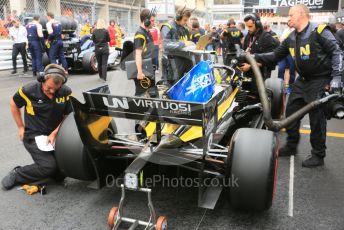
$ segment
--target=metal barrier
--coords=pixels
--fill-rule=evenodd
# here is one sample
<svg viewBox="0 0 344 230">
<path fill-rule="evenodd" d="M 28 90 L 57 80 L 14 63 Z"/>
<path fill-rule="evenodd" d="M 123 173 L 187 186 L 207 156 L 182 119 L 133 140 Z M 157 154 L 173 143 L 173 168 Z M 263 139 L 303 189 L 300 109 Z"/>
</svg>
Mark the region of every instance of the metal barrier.
<svg viewBox="0 0 344 230">
<path fill-rule="evenodd" d="M 0 40 L 0 70 L 8 70 L 13 68 L 12 63 L 12 53 L 13 41 L 9 40 Z M 17 68 L 22 68 L 23 66 L 21 55 L 19 54 L 17 58 Z"/>
</svg>

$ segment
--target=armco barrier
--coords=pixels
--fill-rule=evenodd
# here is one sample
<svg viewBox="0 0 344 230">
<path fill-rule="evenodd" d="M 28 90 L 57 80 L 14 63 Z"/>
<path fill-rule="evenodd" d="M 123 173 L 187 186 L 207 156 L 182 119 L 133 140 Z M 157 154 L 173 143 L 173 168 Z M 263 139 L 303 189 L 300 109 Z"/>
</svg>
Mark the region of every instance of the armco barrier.
<svg viewBox="0 0 344 230">
<path fill-rule="evenodd" d="M 13 41 L 9 40 L 0 40 L 0 70 L 5 70 L 12 69 L 12 53 Z M 23 66 L 23 64 L 22 59 L 20 54 L 18 54 L 17 59 L 17 68 L 22 68 Z"/>
</svg>

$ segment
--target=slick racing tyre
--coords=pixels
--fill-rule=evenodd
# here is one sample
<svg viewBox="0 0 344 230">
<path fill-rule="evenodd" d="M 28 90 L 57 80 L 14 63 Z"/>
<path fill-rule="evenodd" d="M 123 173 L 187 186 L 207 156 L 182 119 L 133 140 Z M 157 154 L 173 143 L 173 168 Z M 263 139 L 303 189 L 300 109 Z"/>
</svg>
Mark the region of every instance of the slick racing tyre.
<svg viewBox="0 0 344 230">
<path fill-rule="evenodd" d="M 61 171 L 68 177 L 81 180 L 92 180 L 96 179 L 95 171 L 91 162 L 90 155 L 87 149 L 84 145 L 80 137 L 78 129 L 74 118 L 74 114 L 70 113 L 62 123 L 59 130 L 56 140 L 55 147 L 55 154 L 58 166 Z"/>
<path fill-rule="evenodd" d="M 271 105 L 271 115 L 273 119 L 280 119 L 283 114 L 284 106 L 284 101 L 283 82 L 281 79 L 277 78 L 270 78 L 266 80 L 265 83 L 266 88 L 272 92 Z"/>
<path fill-rule="evenodd" d="M 98 66 L 95 54 L 94 52 L 87 52 L 89 53 L 85 53 L 82 59 L 82 63 L 83 69 L 89 73 L 96 73 L 98 70 Z"/>
<path fill-rule="evenodd" d="M 61 23 L 62 31 L 63 34 L 70 33 L 74 32 L 77 28 L 77 24 L 75 20 L 73 18 L 65 16 L 59 16 L 55 19 Z M 44 31 L 46 31 L 46 25 L 48 21 L 46 16 L 42 16 L 40 19 L 40 24 L 41 24 Z"/>
<path fill-rule="evenodd" d="M 229 199 L 231 206 L 235 209 L 247 211 L 263 211 L 269 209 L 272 204 L 276 181 L 277 161 L 277 153 L 278 149 L 276 136 L 273 132 L 266 130 L 247 128 L 243 128 L 237 130 L 232 137 L 229 154 L 228 168 L 229 174 L 227 174 L 232 181 L 234 177 L 237 183 L 232 182 L 229 191 Z"/>
</svg>

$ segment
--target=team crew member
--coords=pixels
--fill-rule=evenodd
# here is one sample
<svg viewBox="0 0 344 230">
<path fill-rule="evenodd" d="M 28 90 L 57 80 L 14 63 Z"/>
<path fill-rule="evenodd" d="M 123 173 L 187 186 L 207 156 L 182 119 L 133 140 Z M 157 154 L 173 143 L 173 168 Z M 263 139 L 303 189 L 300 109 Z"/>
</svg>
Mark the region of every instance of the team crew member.
<svg viewBox="0 0 344 230">
<path fill-rule="evenodd" d="M 200 37 L 204 35 L 204 29 L 203 32 L 200 28 L 200 25 L 198 20 L 193 20 L 192 25 L 192 29 L 190 38 L 193 43 L 197 44 L 200 38 Z"/>
<path fill-rule="evenodd" d="M 87 35 L 90 35 L 91 33 L 91 25 L 89 19 L 87 19 L 85 23 L 81 28 L 81 33 L 80 31 L 79 37 L 81 38 Z"/>
<path fill-rule="evenodd" d="M 225 49 L 225 57 L 224 64 L 229 66 L 231 58 L 235 57 L 236 52 L 236 48 L 235 45 L 239 45 L 239 47 L 242 47 L 243 38 L 243 34 L 241 32 L 236 26 L 234 19 L 230 19 L 227 24 L 228 28 L 224 30 L 220 36 L 224 43 Z"/>
<path fill-rule="evenodd" d="M 105 26 L 105 21 L 102 19 L 98 19 L 97 23 L 96 28 L 92 34 L 92 39 L 95 45 L 95 53 L 98 64 L 98 68 L 99 76 L 103 81 L 107 81 L 107 68 L 109 53 L 109 46 L 108 42 L 110 42 L 110 36 L 108 31 Z"/>
<path fill-rule="evenodd" d="M 32 61 L 32 66 L 33 76 L 37 76 L 36 75 L 44 70 L 42 62 L 42 55 L 45 50 L 44 38 L 43 37 L 42 26 L 39 22 L 41 16 L 35 15 L 32 22 L 31 22 L 26 25 L 27 35 L 29 46 L 29 50 L 31 55 Z"/>
<path fill-rule="evenodd" d="M 59 60 L 59 62 L 64 68 L 67 74 L 68 69 L 68 65 L 64 55 L 63 45 L 62 36 L 62 24 L 54 19 L 54 14 L 50 12 L 47 15 L 48 22 L 46 26 L 48 33 L 48 39 L 50 43 L 49 55 L 50 63 L 54 63 L 55 64 L 57 63 L 56 58 L 57 56 Z"/>
<path fill-rule="evenodd" d="M 191 11 L 185 10 L 185 6 L 183 9 L 177 11 L 176 15 L 175 20 L 169 22 L 162 25 L 161 32 L 163 39 L 163 46 L 165 58 L 164 56 L 163 61 L 163 72 L 162 79 L 166 81 L 171 84 L 180 79 L 186 73 L 192 68 L 192 61 L 184 55 L 186 53 L 180 52 L 184 47 L 188 46 L 195 45 L 194 43 L 190 41 L 190 37 L 188 29 L 186 27 L 189 19 L 191 15 Z"/>
<path fill-rule="evenodd" d="M 42 180 L 51 177 L 57 179 L 61 179 L 61 175 L 58 171 L 54 151 L 41 151 L 35 141 L 35 136 L 46 135 L 48 143 L 54 144 L 60 124 L 65 116 L 71 112 L 71 106 L 69 102 L 69 97 L 71 94 L 71 90 L 68 86 L 64 85 L 67 79 L 64 69 L 60 66 L 55 64 L 49 64 L 44 71 L 44 76 L 39 76 L 37 81 L 31 82 L 19 89 L 10 102 L 11 112 L 19 130 L 19 137 L 23 142 L 25 147 L 30 154 L 34 162 L 33 164 L 21 167 L 17 167 L 10 172 L 2 181 L 2 185 L 4 189 L 10 189 L 16 185 L 30 183 Z M 24 107 L 24 123 L 21 114 L 21 108 Z"/>
<path fill-rule="evenodd" d="M 213 51 L 214 51 L 218 52 L 220 48 L 220 35 L 216 27 L 214 27 L 216 26 L 212 27 L 211 34 L 211 42 Z M 216 53 L 219 54 L 220 56 L 220 53 Z"/>
<path fill-rule="evenodd" d="M 111 47 L 115 47 L 116 45 L 116 24 L 114 20 L 110 20 L 109 27 L 108 25 L 108 30 L 110 38 L 109 46 Z"/>
<path fill-rule="evenodd" d="M 248 32 L 244 40 L 243 49 L 247 52 L 253 54 L 271 52 L 277 47 L 279 42 L 274 39 L 271 35 L 263 30 L 263 26 L 258 15 L 254 14 L 248 14 L 244 19 Z M 266 63 L 264 66 L 260 65 L 260 68 L 264 78 L 269 78 L 271 75 L 271 70 L 274 69 L 277 63 Z M 251 67 L 248 63 L 243 63 L 240 69 L 244 72 L 247 77 L 253 77 L 253 73 Z"/>
<path fill-rule="evenodd" d="M 289 25 L 295 29 L 282 43 L 280 47 L 273 52 L 266 54 L 260 54 L 256 55 L 256 61 L 266 63 L 279 61 L 288 56 L 289 52 L 294 59 L 299 76 L 295 82 L 288 101 L 286 112 L 287 117 L 308 103 L 321 97 L 329 87 L 333 89 L 340 87 L 341 81 L 342 58 L 341 51 L 334 37 L 329 29 L 324 25 L 317 25 L 309 22 L 309 9 L 302 3 L 291 8 L 289 12 Z M 316 167 L 324 164 L 324 158 L 326 154 L 326 119 L 324 107 L 319 107 L 312 110 L 309 115 L 311 129 L 310 140 L 312 148 L 311 152 L 311 156 L 302 162 L 302 166 L 307 167 Z M 300 138 L 299 130 L 300 126 L 300 119 L 287 127 L 287 145 L 280 150 L 280 155 L 293 155 L 297 153 L 297 148 Z"/>
<path fill-rule="evenodd" d="M 24 67 L 24 72 L 25 74 L 28 70 L 26 55 L 26 46 L 28 41 L 27 38 L 27 32 L 24 26 L 21 25 L 19 20 L 17 19 L 18 20 L 13 20 L 13 24 L 14 26 L 9 29 L 9 34 L 11 38 L 14 42 L 12 52 L 12 57 L 13 69 L 12 74 L 18 73 L 17 72 L 17 60 L 16 60 L 19 53 L 20 53 L 23 61 Z"/>
<path fill-rule="evenodd" d="M 284 85 L 285 93 L 289 95 L 292 89 L 291 83 L 292 85 L 295 80 L 295 66 L 294 59 L 290 56 L 292 55 L 288 55 L 287 57 L 281 60 L 278 64 L 278 78 L 283 79 L 284 81 Z M 294 29 L 288 25 L 288 28 L 285 29 L 282 34 L 279 41 L 283 42 L 283 40 L 287 38 L 289 35 Z"/>
<path fill-rule="evenodd" d="M 138 96 L 143 94 L 150 88 L 154 87 L 154 83 L 153 79 L 148 79 L 143 72 L 142 64 L 144 59 L 148 59 L 153 57 L 154 47 L 153 37 L 149 31 L 154 25 L 155 16 L 153 12 L 148 9 L 143 9 L 140 14 L 140 18 L 141 24 L 134 37 L 134 42 L 135 58 L 137 70 L 137 79 L 134 79 L 135 83 L 136 90 L 135 91 L 135 95 Z M 144 84 L 146 80 L 148 84 Z"/>
<path fill-rule="evenodd" d="M 156 69 L 155 73 L 159 73 L 159 40 L 160 32 L 159 34 L 159 29 L 154 25 L 150 30 L 149 28 L 150 33 L 152 36 L 154 45 L 153 60 L 153 65 L 154 65 Z"/>
<path fill-rule="evenodd" d="M 271 26 L 269 22 L 265 22 L 263 27 L 264 31 L 267 31 L 265 32 L 270 33 L 273 38 L 279 40 L 279 36 L 271 29 Z"/>
</svg>

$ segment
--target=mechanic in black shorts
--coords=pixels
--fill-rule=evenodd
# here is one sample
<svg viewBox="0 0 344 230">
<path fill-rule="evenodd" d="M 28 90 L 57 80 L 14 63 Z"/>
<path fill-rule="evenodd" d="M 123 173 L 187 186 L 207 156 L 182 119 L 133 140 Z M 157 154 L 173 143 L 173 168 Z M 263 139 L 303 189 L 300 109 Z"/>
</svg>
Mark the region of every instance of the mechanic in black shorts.
<svg viewBox="0 0 344 230">
<path fill-rule="evenodd" d="M 10 104 L 12 115 L 19 129 L 19 137 L 22 141 L 27 151 L 30 153 L 34 163 L 30 165 L 16 167 L 12 170 L 3 178 L 2 183 L 3 189 L 8 190 L 19 184 L 25 184 L 40 181 L 50 177 L 57 180 L 65 179 L 58 170 L 54 151 L 43 151 L 38 148 L 35 138 L 42 135 L 47 136 L 47 143 L 54 145 L 57 134 L 61 123 L 65 116 L 69 114 L 72 110 L 69 100 L 72 90 L 64 84 L 67 80 L 65 69 L 57 64 L 49 64 L 44 71 L 44 75 L 40 75 L 37 79 L 37 81 L 31 82 L 19 88 L 11 100 Z M 21 114 L 21 108 L 24 107 L 24 123 Z"/>
</svg>

